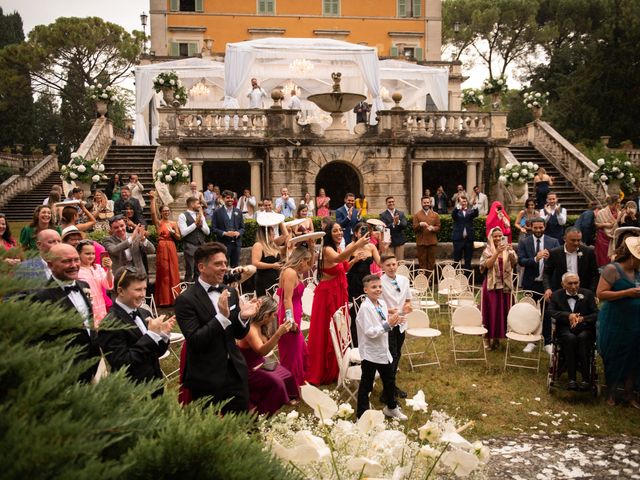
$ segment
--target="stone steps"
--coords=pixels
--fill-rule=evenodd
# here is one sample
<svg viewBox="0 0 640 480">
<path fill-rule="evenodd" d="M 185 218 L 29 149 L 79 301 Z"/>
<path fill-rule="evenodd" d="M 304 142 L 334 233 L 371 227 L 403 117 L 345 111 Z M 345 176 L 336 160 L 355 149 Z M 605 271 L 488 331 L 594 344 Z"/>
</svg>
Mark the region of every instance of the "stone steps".
<svg viewBox="0 0 640 480">
<path fill-rule="evenodd" d="M 28 221 L 32 219 L 34 211 L 48 196 L 54 184 L 61 185 L 60 172 L 55 171 L 51 173 L 45 180 L 30 191 L 21 193 L 9 201 L 2 209 L 2 213 L 4 213 L 10 221 Z"/>
</svg>

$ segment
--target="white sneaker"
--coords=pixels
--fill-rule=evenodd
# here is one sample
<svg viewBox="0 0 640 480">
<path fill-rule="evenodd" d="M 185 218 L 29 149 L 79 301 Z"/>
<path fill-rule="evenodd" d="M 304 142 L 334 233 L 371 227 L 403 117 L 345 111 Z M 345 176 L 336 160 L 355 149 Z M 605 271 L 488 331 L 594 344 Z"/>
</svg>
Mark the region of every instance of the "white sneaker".
<svg viewBox="0 0 640 480">
<path fill-rule="evenodd" d="M 524 347 L 523 352 L 525 353 L 529 353 L 533 352 L 536 346 L 534 343 L 529 343 Z"/>
<path fill-rule="evenodd" d="M 399 406 L 393 409 L 389 409 L 386 405 L 382 411 L 385 416 L 399 420 L 404 421 L 408 419 L 408 417 L 402 413 Z"/>
<path fill-rule="evenodd" d="M 548 356 L 552 356 L 553 350 L 553 346 L 552 344 L 548 344 L 544 346 L 544 350 L 550 355 Z"/>
</svg>

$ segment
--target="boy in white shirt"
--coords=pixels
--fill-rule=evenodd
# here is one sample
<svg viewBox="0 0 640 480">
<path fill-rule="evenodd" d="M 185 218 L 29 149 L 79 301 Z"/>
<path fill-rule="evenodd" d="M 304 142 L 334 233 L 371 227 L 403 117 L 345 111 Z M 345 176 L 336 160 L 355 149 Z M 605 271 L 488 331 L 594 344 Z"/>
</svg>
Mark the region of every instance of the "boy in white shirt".
<svg viewBox="0 0 640 480">
<path fill-rule="evenodd" d="M 395 378 L 393 364 L 393 359 L 389 350 L 388 333 L 391 329 L 403 321 L 397 313 L 390 316 L 386 304 L 382 298 L 382 284 L 380 278 L 375 275 L 366 275 L 363 280 L 364 290 L 367 297 L 362 304 L 356 318 L 359 343 L 358 347 L 362 362 L 361 366 L 362 374 L 358 391 L 357 410 L 357 416 L 360 417 L 369 407 L 369 395 L 373 388 L 376 370 L 378 372 L 383 384 L 383 390 L 386 396 L 386 405 L 383 409 L 384 415 L 401 420 L 407 420 L 407 416 L 402 413 L 395 399 Z"/>
</svg>

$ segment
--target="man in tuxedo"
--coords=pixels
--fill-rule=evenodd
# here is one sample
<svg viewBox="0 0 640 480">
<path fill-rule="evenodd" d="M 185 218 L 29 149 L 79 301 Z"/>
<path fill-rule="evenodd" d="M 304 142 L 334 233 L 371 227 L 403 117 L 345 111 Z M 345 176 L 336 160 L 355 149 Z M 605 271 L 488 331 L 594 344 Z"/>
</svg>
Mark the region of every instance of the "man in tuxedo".
<svg viewBox="0 0 640 480">
<path fill-rule="evenodd" d="M 336 222 L 343 228 L 345 245 L 348 245 L 351 241 L 355 225 L 360 221 L 360 214 L 359 210 L 355 208 L 355 195 L 352 193 L 346 193 L 344 200 L 345 204 L 336 210 Z"/>
<path fill-rule="evenodd" d="M 431 197 L 425 196 L 421 198 L 422 209 L 413 215 L 413 227 L 416 237 L 416 241 L 417 255 L 420 269 L 424 269 L 433 271 L 435 268 L 435 253 L 438 241 L 437 234 L 440 230 L 440 217 L 432 208 L 431 201 Z"/>
<path fill-rule="evenodd" d="M 466 195 L 459 195 L 457 198 L 459 206 L 454 208 L 451 214 L 453 222 L 452 236 L 454 261 L 459 262 L 464 255 L 464 268 L 468 270 L 472 270 L 471 262 L 473 254 L 474 232 L 473 221 L 478 215 L 478 210 L 474 208 L 469 209 L 469 203 Z"/>
<path fill-rule="evenodd" d="M 568 272 L 573 273 L 578 275 L 580 279 L 580 287 L 594 292 L 599 279 L 599 275 L 593 248 L 581 244 L 581 231 L 574 227 L 568 227 L 565 233 L 564 245 L 551 250 L 544 266 L 543 283 L 545 290 L 545 300 L 549 300 L 553 292 L 561 288 L 561 280 L 564 273 Z"/>
<path fill-rule="evenodd" d="M 384 222 L 386 226 L 390 231 L 391 235 L 391 242 L 390 246 L 393 253 L 397 260 L 400 261 L 404 259 L 404 247 L 406 240 L 405 229 L 407 225 L 407 220 L 404 212 L 397 210 L 395 206 L 395 200 L 393 196 L 388 196 L 385 200 L 388 209 L 380 214 L 380 220 Z"/>
<path fill-rule="evenodd" d="M 540 212 L 540 216 L 546 220 L 546 229 L 545 233 L 549 236 L 556 238 L 561 245 L 563 244 L 563 232 L 567 219 L 567 213 L 566 209 L 561 207 L 557 200 L 557 195 L 550 191 L 547 196 L 547 202 L 544 207 Z"/>
<path fill-rule="evenodd" d="M 590 361 L 589 354 L 594 342 L 596 333 L 595 328 L 598 312 L 593 292 L 587 289 L 580 288 L 580 278 L 576 274 L 566 272 L 562 277 L 562 288 L 552 294 L 549 307 L 550 313 L 556 322 L 556 333 L 563 350 L 567 368 L 569 380 L 568 386 L 570 390 L 579 389 L 586 392 L 590 387 Z M 576 376 L 577 364 L 580 365 L 582 380 L 578 386 Z"/>
<path fill-rule="evenodd" d="M 530 290 L 536 293 L 534 297 L 537 302 L 544 296 L 543 276 L 545 263 L 549 257 L 551 250 L 559 247 L 558 241 L 554 238 L 544 234 L 545 230 L 545 222 L 543 218 L 539 217 L 531 221 L 531 235 L 521 237 L 518 244 L 518 264 L 524 268 L 521 280 L 521 288 L 525 290 Z M 545 314 L 543 320 L 543 334 L 545 345 L 547 352 L 551 353 L 551 318 L 548 313 L 548 309 L 545 309 Z M 535 344 L 529 343 L 525 348 L 525 352 L 532 352 L 535 348 Z"/>
<path fill-rule="evenodd" d="M 153 319 L 148 310 L 139 308 L 145 300 L 147 284 L 147 275 L 143 272 L 138 272 L 131 267 L 121 267 L 115 274 L 117 296 L 107 316 L 103 321 L 101 325 L 108 325 L 113 322 L 119 323 L 124 328 L 118 329 L 109 328 L 101 330 L 98 336 L 98 341 L 106 358 L 113 370 L 127 369 L 127 376 L 136 382 L 144 382 L 163 378 L 158 358 L 165 353 L 169 344 L 169 335 L 175 324 L 175 316 L 165 320 L 165 314 Z M 160 388 L 153 396 L 160 395 L 164 389 Z"/>
<path fill-rule="evenodd" d="M 47 256 L 52 247 L 61 243 L 61 239 L 60 235 L 56 230 L 50 229 L 40 230 L 36 237 L 36 245 L 39 252 L 38 256 L 29 259 L 19 264 L 16 270 L 16 276 L 21 279 L 38 280 L 44 282 L 50 280 L 51 276 L 51 271 L 47 263 Z"/>
<path fill-rule="evenodd" d="M 234 200 L 232 191 L 226 190 L 222 192 L 224 206 L 214 211 L 212 218 L 212 227 L 217 236 L 218 240 L 225 245 L 228 260 L 231 269 L 239 265 L 242 242 L 242 237 L 244 233 L 244 224 L 242 212 L 233 206 Z"/>
<path fill-rule="evenodd" d="M 89 382 L 95 374 L 100 357 L 100 352 L 93 327 L 92 306 L 90 296 L 90 288 L 88 284 L 78 279 L 80 264 L 78 252 L 70 245 L 60 243 L 51 247 L 48 253 L 47 263 L 51 271 L 51 277 L 47 286 L 35 294 L 34 300 L 40 302 L 49 302 L 58 303 L 74 315 L 78 316 L 78 327 L 55 335 L 75 335 L 68 346 L 81 348 L 76 357 L 76 361 L 94 360 L 90 367 L 79 376 L 80 381 Z"/>
<path fill-rule="evenodd" d="M 126 203 L 131 204 L 134 210 L 135 214 L 135 218 L 139 219 L 139 220 L 142 225 L 146 225 L 143 215 L 142 208 L 139 201 L 133 197 L 131 191 L 128 186 L 123 186 L 121 189 L 121 197 L 114 204 L 114 213 L 117 215 L 122 214 Z"/>
<path fill-rule="evenodd" d="M 119 215 L 110 218 L 110 229 L 111 235 L 105 238 L 102 243 L 113 262 L 113 270 L 116 271 L 123 266 L 131 266 L 135 267 L 137 271 L 146 273 L 146 255 L 155 253 L 155 247 L 147 238 L 147 233 L 143 226 L 137 226 L 131 235 L 127 236 L 125 219 Z"/>
<path fill-rule="evenodd" d="M 204 211 L 197 197 L 189 197 L 186 201 L 187 210 L 179 215 L 177 223 L 183 242 L 183 249 L 185 264 L 185 282 L 192 282 L 198 275 L 194 260 L 194 255 L 197 248 L 205 243 L 210 233 L 210 229 L 206 219 Z"/>
<path fill-rule="evenodd" d="M 234 290 L 222 284 L 227 268 L 226 246 L 218 242 L 212 242 L 199 247 L 195 253 L 195 261 L 200 274 L 198 280 L 176 299 L 175 308 L 177 321 L 186 340 L 186 354 L 183 381 L 184 386 L 189 389 L 194 400 L 204 397 L 211 397 L 212 402 L 230 401 L 222 408 L 222 413 L 231 412 L 240 412 L 248 410 L 248 373 L 246 363 L 243 356 L 236 346 L 235 340 L 244 338 L 249 330 L 249 319 L 256 313 L 257 303 L 248 303 L 240 310 L 238 293 Z"/>
</svg>

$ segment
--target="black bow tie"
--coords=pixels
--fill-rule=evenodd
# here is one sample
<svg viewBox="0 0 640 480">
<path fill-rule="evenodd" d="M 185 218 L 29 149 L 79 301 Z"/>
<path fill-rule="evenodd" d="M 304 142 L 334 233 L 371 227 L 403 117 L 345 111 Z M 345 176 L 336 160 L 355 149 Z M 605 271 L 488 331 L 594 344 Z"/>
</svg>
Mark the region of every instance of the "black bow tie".
<svg viewBox="0 0 640 480">
<path fill-rule="evenodd" d="M 134 322 L 137 317 L 143 318 L 138 309 L 136 309 L 129 313 L 130 318 L 131 318 Z"/>
<path fill-rule="evenodd" d="M 67 294 L 74 291 L 79 292 L 80 292 L 80 287 L 76 284 L 75 283 L 71 285 L 67 285 L 63 287 L 64 290 Z"/>
<path fill-rule="evenodd" d="M 214 286 L 210 286 L 207 291 L 207 292 L 211 293 L 210 292 L 216 291 L 220 293 L 221 293 L 225 290 L 225 286 L 223 285 L 218 285 Z"/>
<path fill-rule="evenodd" d="M 577 301 L 578 299 L 579 301 L 579 296 L 577 295 L 567 295 L 567 299 L 570 299 L 571 298 Z"/>
</svg>

